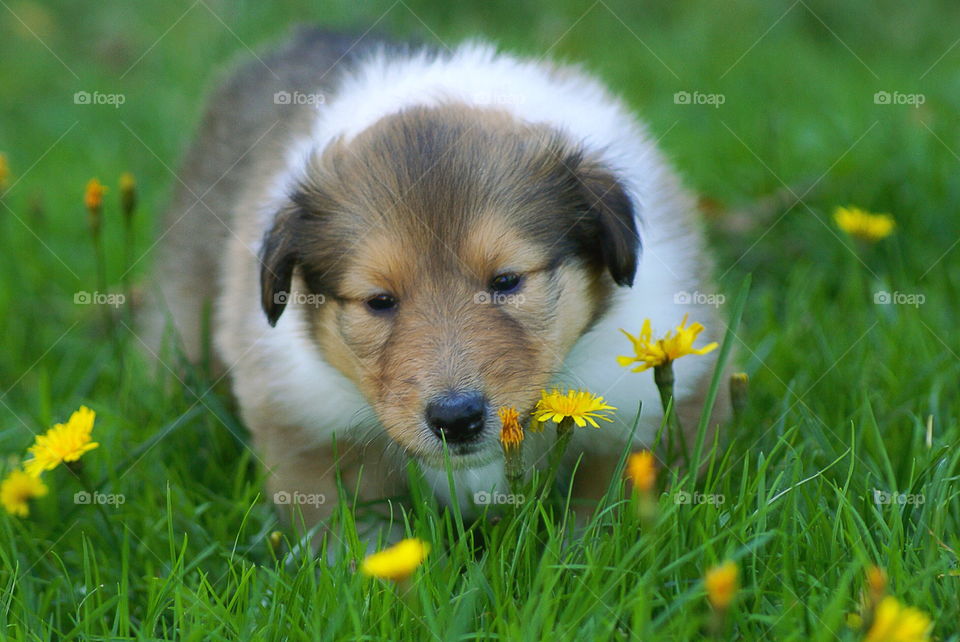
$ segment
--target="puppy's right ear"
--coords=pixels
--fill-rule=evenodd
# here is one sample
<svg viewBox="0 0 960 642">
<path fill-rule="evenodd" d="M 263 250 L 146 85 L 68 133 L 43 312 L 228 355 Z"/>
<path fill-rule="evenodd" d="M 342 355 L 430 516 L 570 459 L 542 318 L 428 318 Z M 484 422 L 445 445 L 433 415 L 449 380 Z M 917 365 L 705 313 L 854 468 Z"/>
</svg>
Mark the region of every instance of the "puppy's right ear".
<svg viewBox="0 0 960 642">
<path fill-rule="evenodd" d="M 266 233 L 263 241 L 260 259 L 261 265 L 260 277 L 261 291 L 261 305 L 270 325 L 275 326 L 286 306 L 289 296 L 294 269 L 300 261 L 300 255 L 297 230 L 299 217 L 298 210 L 292 209 L 279 212 L 270 230 Z"/>
</svg>

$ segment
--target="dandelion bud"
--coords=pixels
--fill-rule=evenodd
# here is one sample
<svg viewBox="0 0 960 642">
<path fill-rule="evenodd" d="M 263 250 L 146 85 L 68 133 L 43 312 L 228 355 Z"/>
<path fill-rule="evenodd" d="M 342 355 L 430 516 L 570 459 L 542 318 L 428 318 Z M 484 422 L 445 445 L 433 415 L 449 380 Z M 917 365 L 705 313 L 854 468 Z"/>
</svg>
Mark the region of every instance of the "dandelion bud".
<svg viewBox="0 0 960 642">
<path fill-rule="evenodd" d="M 89 215 L 90 226 L 95 235 L 99 233 L 101 218 L 101 213 L 103 201 L 103 197 L 107 190 L 107 188 L 101 184 L 97 178 L 93 178 L 87 183 L 84 196 L 84 203 Z"/>
<path fill-rule="evenodd" d="M 863 620 L 862 616 L 858 613 L 848 613 L 845 619 L 847 627 L 855 631 L 860 630 L 863 626 Z"/>
<path fill-rule="evenodd" d="M 523 429 L 519 422 L 519 413 L 515 408 L 503 407 L 498 412 L 502 425 L 500 435 L 500 441 L 505 451 L 518 448 L 524 439 Z"/>
<path fill-rule="evenodd" d="M 5 191 L 8 186 L 10 174 L 8 160 L 5 154 L 0 153 L 0 191 Z"/>
<path fill-rule="evenodd" d="M 887 574 L 882 568 L 875 566 L 871 566 L 867 569 L 866 576 L 869 599 L 872 604 L 879 603 L 886 593 L 887 583 Z"/>
<path fill-rule="evenodd" d="M 710 568 L 705 575 L 705 584 L 708 599 L 713 608 L 719 611 L 724 611 L 730 606 L 738 590 L 738 582 L 739 570 L 735 562 L 727 560 L 724 564 Z"/>
<path fill-rule="evenodd" d="M 516 491 L 518 484 L 522 481 L 524 473 L 523 453 L 521 448 L 524 437 L 524 431 L 519 422 L 519 413 L 515 408 L 503 407 L 498 412 L 501 422 L 500 441 L 504 453 L 505 463 L 505 475 L 512 490 Z"/>
<path fill-rule="evenodd" d="M 275 553 L 279 551 L 281 546 L 283 542 L 283 534 L 279 531 L 272 531 L 268 537 L 268 543 L 271 551 Z"/>
<path fill-rule="evenodd" d="M 657 473 L 655 459 L 653 455 L 650 451 L 644 450 L 630 455 L 627 464 L 626 472 L 627 476 L 633 484 L 634 488 L 643 493 L 649 493 L 653 488 L 656 482 L 656 477 Z"/>
<path fill-rule="evenodd" d="M 136 184 L 133 174 L 126 172 L 121 175 L 119 183 L 120 189 L 121 210 L 125 218 L 129 220 L 132 216 L 137 204 Z"/>
<path fill-rule="evenodd" d="M 739 372 L 731 375 L 729 381 L 731 402 L 735 416 L 740 416 L 745 410 L 748 404 L 749 390 L 749 378 L 746 372 Z"/>
<path fill-rule="evenodd" d="M 658 502 L 653 492 L 656 482 L 657 473 L 655 456 L 648 449 L 631 454 L 628 459 L 625 472 L 627 477 L 631 482 L 635 491 L 634 496 L 637 501 L 637 513 L 645 528 L 652 527 L 658 511 Z"/>
</svg>

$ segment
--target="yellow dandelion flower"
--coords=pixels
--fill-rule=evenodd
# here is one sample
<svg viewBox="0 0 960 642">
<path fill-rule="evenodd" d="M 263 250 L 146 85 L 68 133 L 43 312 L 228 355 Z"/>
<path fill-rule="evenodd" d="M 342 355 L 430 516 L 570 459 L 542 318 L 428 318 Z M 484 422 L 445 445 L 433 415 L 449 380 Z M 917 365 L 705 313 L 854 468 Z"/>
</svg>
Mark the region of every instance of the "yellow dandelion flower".
<svg viewBox="0 0 960 642">
<path fill-rule="evenodd" d="M 519 422 L 519 413 L 515 408 L 509 407 L 501 407 L 498 412 L 502 425 L 500 433 L 500 441 L 504 448 L 518 448 L 524 439 L 524 434 L 523 429 Z"/>
<path fill-rule="evenodd" d="M 533 413 L 538 422 L 552 421 L 559 424 L 566 418 L 572 419 L 578 427 L 583 427 L 588 423 L 594 427 L 600 428 L 595 419 L 613 422 L 603 412 L 608 411 L 617 409 L 606 404 L 602 396 L 596 396 L 586 391 L 569 390 L 566 394 L 562 394 L 559 390 L 555 389 L 549 393 L 542 389 L 540 398 Z"/>
<path fill-rule="evenodd" d="M 849 207 L 837 207 L 834 212 L 834 220 L 840 229 L 849 235 L 862 240 L 873 242 L 881 240 L 892 234 L 896 224 L 893 217 L 888 214 L 872 214 L 860 208 L 851 206 Z"/>
<path fill-rule="evenodd" d="M 732 602 L 738 590 L 738 582 L 739 570 L 735 562 L 728 561 L 720 565 L 710 568 L 705 575 L 705 586 L 710 604 L 717 610 L 725 610 Z"/>
<path fill-rule="evenodd" d="M 642 372 L 652 367 L 662 366 L 684 356 L 691 354 L 703 355 L 719 347 L 715 341 L 700 348 L 692 347 L 697 337 L 705 328 L 701 323 L 694 323 L 687 327 L 687 315 L 684 315 L 680 325 L 660 339 L 654 340 L 650 319 L 645 319 L 639 335 L 635 337 L 622 329 L 621 330 L 631 342 L 635 351 L 635 356 L 617 356 L 617 362 L 624 367 L 629 367 L 635 363 L 639 364 L 631 371 Z"/>
<path fill-rule="evenodd" d="M 415 538 L 407 538 L 391 547 L 365 557 L 361 567 L 362 572 L 368 576 L 397 581 L 405 580 L 420 566 L 430 551 L 430 544 Z"/>
<path fill-rule="evenodd" d="M 877 608 L 872 625 L 864 638 L 869 642 L 924 642 L 929 640 L 932 626 L 930 618 L 920 610 L 902 605 L 896 598 L 889 596 L 881 601 Z"/>
<path fill-rule="evenodd" d="M 57 424 L 42 435 L 37 436 L 35 444 L 28 449 L 34 457 L 24 462 L 24 470 L 33 477 L 39 477 L 42 472 L 53 469 L 61 463 L 76 461 L 85 453 L 98 447 L 99 443 L 90 441 L 96 412 L 82 405 L 79 410 L 73 413 L 66 424 Z"/>
<path fill-rule="evenodd" d="M 627 463 L 626 474 L 637 490 L 644 492 L 648 492 L 652 490 L 655 484 L 657 474 L 655 456 L 648 450 L 644 450 L 639 452 L 631 454 Z"/>
<path fill-rule="evenodd" d="M 48 491 L 47 487 L 41 480 L 31 476 L 20 470 L 13 470 L 0 484 L 0 502 L 8 513 L 21 517 L 27 517 L 29 513 L 29 500 L 46 495 Z"/>
<path fill-rule="evenodd" d="M 107 191 L 107 187 L 101 184 L 97 178 L 93 178 L 87 183 L 84 196 L 84 203 L 88 211 L 95 212 L 101 209 L 104 195 Z"/>
</svg>

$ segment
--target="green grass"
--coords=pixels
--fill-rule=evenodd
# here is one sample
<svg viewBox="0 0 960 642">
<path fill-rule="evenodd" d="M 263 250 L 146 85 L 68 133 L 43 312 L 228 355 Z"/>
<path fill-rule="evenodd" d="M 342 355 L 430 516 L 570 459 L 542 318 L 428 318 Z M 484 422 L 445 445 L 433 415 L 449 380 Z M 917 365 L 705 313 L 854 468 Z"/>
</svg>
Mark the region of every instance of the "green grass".
<svg viewBox="0 0 960 642">
<path fill-rule="evenodd" d="M 955 327 L 960 278 L 960 152 L 957 5 L 946 0 L 911 3 L 812 0 L 661 3 L 605 0 L 601 3 L 413 0 L 399 4 L 278 2 L 38 2 L 7 0 L 0 9 L 0 151 L 8 155 L 15 183 L 0 199 L 0 337 L 0 453 L 17 458 L 39 432 L 84 403 L 96 409 L 99 447 L 84 458 L 84 469 L 102 492 L 124 494 L 126 503 L 105 513 L 72 502 L 79 484 L 64 469 L 47 474 L 52 493 L 35 503 L 28 519 L 0 516 L 0 637 L 14 639 L 226 638 L 231 639 L 612 639 L 700 639 L 709 618 L 701 580 L 707 566 L 731 557 L 741 566 L 743 589 L 729 616 L 730 639 L 853 640 L 844 616 L 856 610 L 867 564 L 888 568 L 891 593 L 931 615 L 941 640 L 960 640 L 959 535 L 960 342 Z M 449 43 L 482 33 L 519 52 L 581 61 L 634 105 L 693 188 L 713 202 L 709 228 L 724 290 L 731 301 L 749 274 L 753 283 L 732 348 L 753 389 L 748 410 L 717 447 L 708 443 L 709 471 L 695 490 L 724 497 L 721 507 L 674 503 L 677 470 L 661 474 L 659 518 L 642 528 L 618 486 L 585 533 L 576 532 L 561 503 L 526 502 L 515 515 L 470 526 L 424 499 L 396 519 L 435 548 L 407 594 L 353 572 L 362 550 L 354 538 L 329 543 L 340 555 L 332 566 L 302 555 L 276 558 L 267 540 L 279 525 L 227 388 L 192 372 L 186 388 L 170 370 L 140 362 L 131 332 L 119 330 L 121 359 L 94 306 L 73 305 L 73 293 L 97 289 L 81 194 L 91 175 L 111 184 L 105 220 L 111 290 L 118 290 L 124 268 L 115 179 L 124 170 L 139 177 L 142 206 L 136 222 L 135 282 L 147 275 L 153 231 L 215 70 L 278 37 L 295 21 L 367 29 L 385 12 L 380 31 Z M 898 233 L 875 247 L 860 247 L 839 235 L 829 217 L 834 205 L 850 203 L 895 214 Z M 122 107 L 73 105 L 77 90 L 124 93 Z M 874 104 L 878 90 L 924 94 L 921 108 Z M 678 90 L 724 94 L 721 107 L 674 105 Z M 873 304 L 877 291 L 923 294 L 920 307 Z M 873 488 L 920 496 L 922 504 L 884 505 L 873 502 Z M 771 197 L 788 187 L 802 197 L 802 205 Z M 350 510 L 339 515 L 349 533 Z"/>
</svg>

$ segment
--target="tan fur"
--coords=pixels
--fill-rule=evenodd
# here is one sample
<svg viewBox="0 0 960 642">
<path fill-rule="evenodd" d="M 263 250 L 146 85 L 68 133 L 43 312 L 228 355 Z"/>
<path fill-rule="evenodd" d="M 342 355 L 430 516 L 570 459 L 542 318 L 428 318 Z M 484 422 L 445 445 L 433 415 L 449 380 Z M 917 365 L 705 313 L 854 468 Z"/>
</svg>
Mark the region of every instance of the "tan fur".
<svg viewBox="0 0 960 642">
<path fill-rule="evenodd" d="M 401 162 L 383 155 L 383 147 L 399 147 L 404 127 L 461 127 L 463 132 L 454 145 L 437 151 L 446 163 L 463 163 L 462 150 L 494 161 L 502 141 L 524 135 L 531 139 L 529 156 L 546 156 L 542 163 L 556 163 L 542 147 L 549 138 L 534 128 L 518 123 L 500 112 L 453 106 L 387 118 L 349 143 L 337 143 L 317 162 L 317 181 L 325 207 L 343 214 L 336 219 L 336 235 L 354 241 L 343 261 L 331 301 L 313 310 L 311 325 L 325 358 L 353 381 L 374 406 L 389 434 L 409 452 L 431 459 L 441 455 L 436 443 L 426 442 L 418 429 L 426 402 L 448 390 L 477 388 L 486 392 L 492 407 L 514 406 L 528 411 L 569 349 L 598 312 L 600 298 L 596 294 L 599 275 L 576 263 L 563 264 L 553 275 L 548 274 L 549 249 L 524 239 L 517 229 L 523 216 L 543 215 L 540 211 L 508 209 L 510 194 L 463 194 L 463 201 L 450 200 L 449 226 L 430 198 L 438 194 L 462 195 L 439 182 L 445 176 L 433 171 L 420 176 L 406 176 Z M 491 277 L 505 271 L 523 274 L 525 281 L 514 305 L 477 305 Z M 387 292 L 400 300 L 397 316 L 374 315 L 365 307 L 366 298 Z M 490 169 L 490 173 L 508 175 L 513 168 L 505 167 Z M 505 181 L 503 190 L 520 188 Z"/>
<path fill-rule="evenodd" d="M 256 431 L 255 440 L 258 451 L 266 461 L 270 463 L 266 482 L 268 494 L 289 522 L 307 529 L 329 518 L 337 508 L 339 500 L 338 474 L 347 498 L 361 502 L 372 502 L 393 496 L 405 485 L 406 480 L 401 471 L 379 460 L 378 455 L 369 456 L 369 447 L 345 439 L 336 444 L 317 445 L 314 439 L 300 428 L 270 424 L 270 429 Z M 289 503 L 279 499 L 282 495 L 292 499 Z M 323 531 L 315 535 L 315 541 L 319 541 Z"/>
<path fill-rule="evenodd" d="M 187 178 L 169 208 L 150 341 L 155 346 L 169 311 L 190 359 L 200 359 L 200 313 L 215 299 L 214 333 L 220 354 L 225 356 L 243 419 L 268 470 L 269 492 L 324 494 L 324 504 L 298 506 L 308 527 L 329 516 L 336 506 L 336 469 L 349 493 L 359 489 L 361 501 L 396 495 L 404 481 L 403 464 L 410 455 L 429 466 L 440 467 L 442 446 L 423 421 L 426 404 L 450 390 L 482 390 L 492 411 L 474 461 L 465 456 L 451 463 L 475 471 L 497 459 L 495 410 L 512 405 L 527 417 L 541 390 L 557 379 L 570 350 L 593 325 L 607 323 L 615 289 L 633 284 L 639 253 L 636 225 L 650 205 L 669 257 L 684 258 L 660 279 L 692 291 L 707 271 L 700 259 L 702 240 L 687 220 L 694 208 L 655 153 L 616 155 L 584 144 L 578 127 L 555 126 L 499 108 L 442 100 L 386 113 L 357 132 L 330 139 L 343 129 L 322 130 L 343 86 L 317 69 L 349 70 L 364 47 L 330 34 L 306 33 L 265 60 L 242 70 L 216 94 L 181 174 Z M 586 454 L 576 483 L 582 496 L 596 497 L 606 486 L 621 443 L 613 436 Z M 507 271 L 523 275 L 524 281 L 511 301 L 485 302 L 492 278 Z M 326 107 L 277 103 L 275 92 L 319 92 L 333 98 Z M 707 381 L 698 381 L 697 393 L 682 401 L 678 409 L 687 429 L 694 429 Z M 276 304 L 273 289 L 325 297 L 322 304 Z M 390 315 L 372 313 L 365 301 L 381 293 L 395 296 L 400 306 Z M 640 132 L 626 121 L 615 129 L 642 146 Z M 695 320 L 707 322 L 717 311 L 703 309 Z M 597 100 L 595 89 L 572 95 Z M 607 110 L 604 122 L 619 116 Z"/>
</svg>

